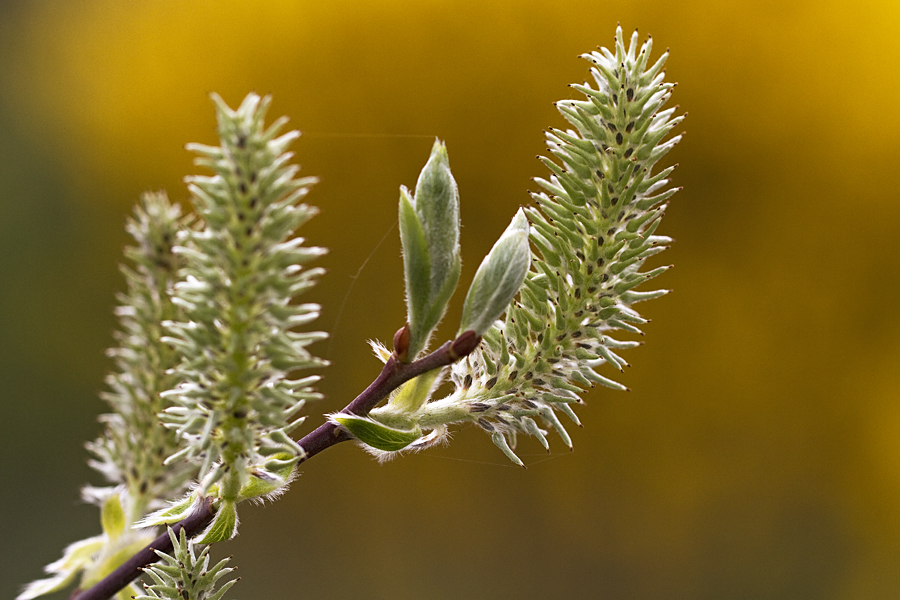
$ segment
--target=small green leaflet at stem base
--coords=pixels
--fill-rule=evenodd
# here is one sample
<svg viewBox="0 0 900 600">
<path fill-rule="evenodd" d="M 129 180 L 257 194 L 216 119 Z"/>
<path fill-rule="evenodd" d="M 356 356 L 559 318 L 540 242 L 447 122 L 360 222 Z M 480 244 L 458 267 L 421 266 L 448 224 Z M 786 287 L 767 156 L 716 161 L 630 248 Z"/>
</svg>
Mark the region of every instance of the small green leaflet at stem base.
<svg viewBox="0 0 900 600">
<path fill-rule="evenodd" d="M 209 527 L 203 533 L 199 543 L 206 544 L 210 544 L 227 540 L 232 538 L 237 534 L 238 522 L 236 503 L 234 502 L 222 500 L 215 517 Z"/>
<path fill-rule="evenodd" d="M 375 449 L 387 452 L 393 452 L 401 450 L 422 437 L 422 431 L 417 427 L 411 430 L 403 430 L 389 427 L 370 418 L 344 413 L 329 415 L 329 420 L 340 426 L 351 434 L 362 443 Z"/>
</svg>

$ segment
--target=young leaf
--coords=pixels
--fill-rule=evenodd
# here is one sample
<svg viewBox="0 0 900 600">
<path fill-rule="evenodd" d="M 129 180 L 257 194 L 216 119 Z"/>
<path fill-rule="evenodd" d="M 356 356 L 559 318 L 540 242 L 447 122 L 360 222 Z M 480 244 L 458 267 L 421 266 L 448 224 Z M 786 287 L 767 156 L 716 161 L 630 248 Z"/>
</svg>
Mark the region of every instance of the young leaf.
<svg viewBox="0 0 900 600">
<path fill-rule="evenodd" d="M 237 534 L 238 520 L 235 502 L 226 501 L 222 501 L 217 513 L 209 527 L 203 532 L 203 536 L 199 543 L 210 544 L 231 539 Z"/>
<path fill-rule="evenodd" d="M 422 437 L 422 431 L 417 427 L 412 430 L 403 430 L 389 427 L 370 418 L 344 413 L 329 416 L 331 421 L 341 426 L 361 442 L 375 449 L 390 452 L 401 450 Z"/>
<path fill-rule="evenodd" d="M 519 209 L 509 225 L 480 265 L 469 290 L 464 304 L 460 332 L 471 330 L 482 336 L 505 311 L 523 283 L 530 261 L 531 256 L 528 242 L 529 226 L 523 211 Z"/>
<path fill-rule="evenodd" d="M 425 347 L 433 329 L 444 315 L 449 299 L 456 287 L 460 272 L 459 237 L 459 197 L 456 183 L 451 173 L 445 144 L 436 139 L 429 159 L 418 178 L 414 197 L 410 197 L 408 190 L 402 186 L 399 210 L 399 225 L 404 258 L 410 343 L 406 358 L 411 361 Z"/>
<path fill-rule="evenodd" d="M 441 371 L 440 369 L 435 369 L 419 376 L 407 382 L 400 387 L 388 404 L 391 408 L 402 413 L 411 414 L 417 411 L 430 397 Z"/>
<path fill-rule="evenodd" d="M 179 501 L 175 502 L 164 508 L 149 514 L 136 524 L 137 527 L 143 528 L 176 523 L 189 515 L 198 497 L 197 492 L 192 492 Z"/>
<path fill-rule="evenodd" d="M 399 205 L 399 227 L 403 252 L 408 311 L 407 319 L 410 324 L 411 335 L 421 337 L 422 325 L 426 320 L 426 315 L 429 309 L 431 272 L 428 248 L 423 228 L 407 189 L 402 186 Z M 410 360 L 414 359 L 416 351 L 412 346 L 408 355 Z M 423 340 L 416 339 L 416 346 L 423 346 Z"/>
</svg>

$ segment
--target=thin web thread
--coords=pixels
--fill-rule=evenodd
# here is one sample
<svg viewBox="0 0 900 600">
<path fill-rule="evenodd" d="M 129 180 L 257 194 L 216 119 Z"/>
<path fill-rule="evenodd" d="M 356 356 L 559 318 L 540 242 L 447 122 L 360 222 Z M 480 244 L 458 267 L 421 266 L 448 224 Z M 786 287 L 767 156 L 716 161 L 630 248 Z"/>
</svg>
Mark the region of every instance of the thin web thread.
<svg viewBox="0 0 900 600">
<path fill-rule="evenodd" d="M 324 358 L 330 359 L 335 341 L 335 336 L 348 300 L 360 275 L 370 260 L 397 225 L 396 219 L 395 221 L 360 266 L 355 275 L 351 276 L 352 280 L 343 298 L 329 336 L 329 341 Z M 434 139 L 435 135 L 423 134 L 375 133 L 352 133 L 330 132 L 302 131 L 303 138 L 413 138 L 421 138 Z"/>
<path fill-rule="evenodd" d="M 325 354 L 325 358 L 330 359 L 335 341 L 337 329 L 341 321 L 344 310 L 348 300 L 360 275 L 369 262 L 397 225 L 399 221 L 395 220 L 394 222 L 375 246 L 357 270 L 355 274 L 351 276 L 351 282 L 343 298 L 329 336 L 329 343 Z"/>
<path fill-rule="evenodd" d="M 434 139 L 436 136 L 425 134 L 392 134 L 370 133 L 351 133 L 329 132 L 311 132 L 303 131 L 303 137 L 321 137 L 344 138 L 425 138 Z"/>
<path fill-rule="evenodd" d="M 432 458 L 479 464 L 521 470 L 521 467 L 513 464 L 495 462 L 483 461 L 438 455 L 426 453 L 422 453 L 421 456 L 426 456 Z M 543 458 L 526 464 L 526 468 L 538 464 L 566 456 L 572 456 L 571 452 L 548 454 L 521 454 L 519 458 L 524 457 L 539 456 Z"/>
</svg>

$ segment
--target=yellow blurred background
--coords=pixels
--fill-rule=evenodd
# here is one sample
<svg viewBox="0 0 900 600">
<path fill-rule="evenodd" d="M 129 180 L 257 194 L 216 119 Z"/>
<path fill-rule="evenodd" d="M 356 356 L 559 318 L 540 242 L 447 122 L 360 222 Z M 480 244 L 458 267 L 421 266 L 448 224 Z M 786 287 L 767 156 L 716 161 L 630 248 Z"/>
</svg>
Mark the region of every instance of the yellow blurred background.
<svg viewBox="0 0 900 600">
<path fill-rule="evenodd" d="M 675 293 L 646 305 L 646 345 L 626 353 L 632 366 L 621 379 L 634 391 L 589 393 L 571 454 L 556 437 L 549 457 L 532 441 L 520 448 L 529 470 L 513 468 L 480 431 L 463 428 L 448 447 L 380 466 L 348 444 L 308 462 L 287 496 L 269 508 L 244 508 L 241 537 L 214 549 L 214 556 L 232 555 L 243 579 L 227 598 L 498 598 L 888 599 L 900 596 L 900 204 L 895 178 L 900 170 L 900 4 L 895 0 L 765 2 L 360 1 L 8 0 L 0 5 L 0 597 L 11 598 L 70 542 L 98 532 L 96 510 L 78 502 L 78 486 L 98 478 L 85 465 L 84 441 L 94 437 L 111 334 L 125 219 L 140 191 L 165 188 L 174 200 L 187 201 L 182 176 L 194 172 L 185 142 L 215 142 L 211 90 L 235 106 L 248 91 L 274 94 L 272 118 L 286 113 L 305 135 L 293 146 L 305 172 L 322 178 L 308 199 L 323 211 L 301 234 L 329 249 L 326 278 L 303 299 L 325 305 L 319 327 L 333 334 L 318 350 L 335 364 L 324 372 L 325 402 L 310 407 L 310 427 L 354 397 L 379 371 L 364 340 L 388 340 L 404 318 L 401 265 L 395 220 L 399 184 L 413 185 L 436 135 L 446 140 L 462 196 L 464 283 L 545 169 L 533 157 L 543 151 L 542 128 L 564 125 L 551 102 L 570 96 L 566 85 L 586 79 L 588 64 L 575 56 L 611 42 L 616 23 L 654 35 L 655 56 L 670 46 L 668 73 L 689 135 L 669 156 L 680 192 L 660 229 L 678 242 L 656 262 L 677 265 L 658 282 Z"/>
</svg>

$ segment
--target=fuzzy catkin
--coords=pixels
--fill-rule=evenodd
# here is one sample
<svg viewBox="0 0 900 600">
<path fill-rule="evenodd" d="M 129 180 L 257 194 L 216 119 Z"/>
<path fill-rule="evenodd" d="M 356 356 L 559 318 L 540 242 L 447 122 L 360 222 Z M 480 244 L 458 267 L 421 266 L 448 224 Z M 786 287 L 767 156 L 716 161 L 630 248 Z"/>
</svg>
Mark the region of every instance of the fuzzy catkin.
<svg viewBox="0 0 900 600">
<path fill-rule="evenodd" d="M 187 178 L 192 199 L 204 226 L 192 232 L 183 246 L 175 249 L 185 262 L 172 300 L 184 310 L 185 320 L 166 323 L 171 335 L 167 338 L 184 356 L 175 372 L 181 383 L 165 395 L 176 404 L 161 416 L 185 440 L 186 448 L 168 461 L 189 460 L 199 463 L 203 490 L 218 484 L 218 495 L 230 503 L 236 501 L 241 490 L 257 474 L 277 481 L 276 471 L 299 460 L 302 451 L 287 435 L 306 401 L 320 397 L 313 387 L 319 377 L 315 374 L 291 380 L 295 374 L 327 364 L 309 352 L 308 345 L 325 337 L 325 333 L 296 330 L 318 318 L 319 305 L 294 303 L 294 299 L 314 285 L 324 270 L 304 266 L 325 253 L 325 249 L 303 245 L 303 238 L 294 237 L 294 231 L 319 211 L 302 201 L 316 178 L 295 178 L 299 167 L 289 164 L 288 146 L 300 133 L 279 134 L 287 120 L 279 119 L 267 128 L 263 122 L 271 99 L 250 94 L 235 111 L 214 95 L 219 125 L 220 146 L 189 145 L 199 156 L 194 163 L 212 170 L 214 175 Z"/>
<path fill-rule="evenodd" d="M 527 208 L 536 255 L 518 296 L 505 315 L 486 335 L 482 348 L 451 368 L 456 390 L 448 399 L 434 403 L 435 413 L 452 404 L 468 406 L 467 420 L 480 425 L 515 463 L 522 464 L 513 452 L 517 433 L 535 436 L 547 448 L 546 432 L 538 424 L 555 429 L 568 447 L 572 442 L 556 413 L 561 413 L 578 424 L 572 405 L 578 403 L 583 389 L 598 384 L 623 391 L 625 387 L 595 370 L 606 363 L 619 371 L 627 364 L 618 351 L 636 346 L 639 342 L 615 338 L 620 332 L 641 333 L 638 327 L 646 322 L 633 307 L 635 303 L 664 295 L 668 290 L 636 291 L 637 286 L 663 273 L 668 266 L 642 271 L 645 261 L 665 249 L 672 239 L 655 234 L 669 198 L 679 189 L 670 187 L 668 177 L 674 166 L 652 173 L 655 165 L 682 137 L 664 138 L 684 117 L 674 115 L 675 109 L 660 110 L 669 99 L 674 84 L 663 81 L 667 53 L 650 65 L 651 39 L 638 48 L 637 31 L 626 48 L 619 27 L 614 52 L 604 49 L 582 56 L 591 62 L 595 84 L 572 85 L 586 98 L 557 102 L 557 108 L 575 130 L 551 130 L 546 133 L 548 150 L 555 159 L 541 157 L 552 175 L 535 180 L 544 191 L 531 194 L 537 206 Z"/>
</svg>

